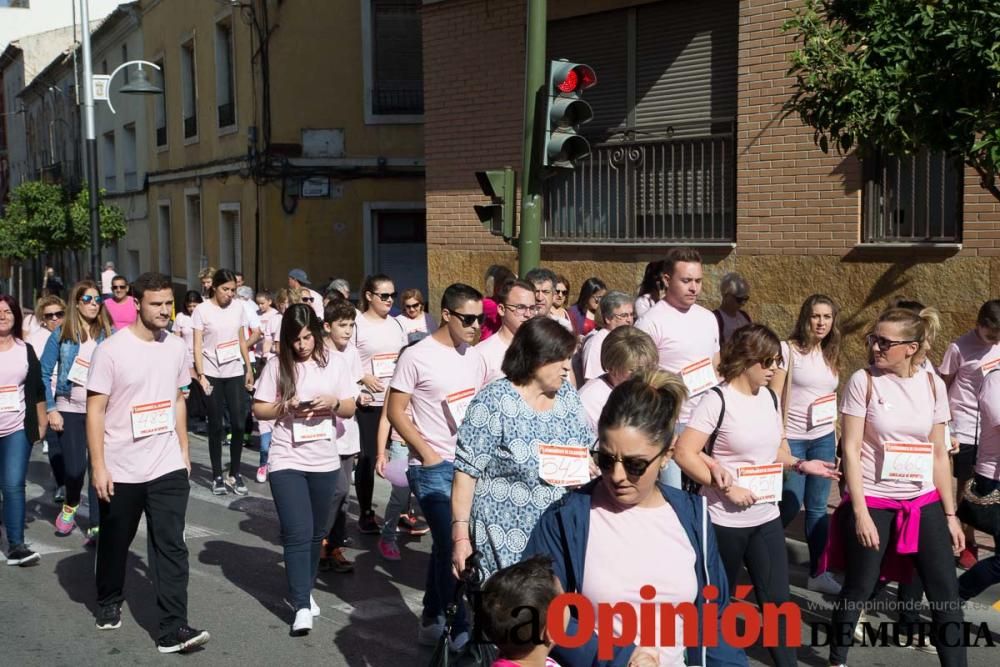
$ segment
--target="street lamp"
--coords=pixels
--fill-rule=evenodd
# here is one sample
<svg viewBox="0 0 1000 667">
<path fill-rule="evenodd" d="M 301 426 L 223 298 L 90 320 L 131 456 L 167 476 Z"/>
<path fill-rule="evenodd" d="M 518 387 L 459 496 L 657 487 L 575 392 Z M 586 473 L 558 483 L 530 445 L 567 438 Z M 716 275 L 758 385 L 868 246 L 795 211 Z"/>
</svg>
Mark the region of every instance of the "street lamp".
<svg viewBox="0 0 1000 667">
<path fill-rule="evenodd" d="M 89 205 L 91 252 L 91 267 L 93 279 L 97 280 L 100 275 L 100 232 L 97 152 L 94 115 L 94 99 L 106 101 L 111 111 L 115 113 L 109 94 L 111 81 L 118 72 L 130 65 L 137 64 L 139 69 L 136 81 L 123 86 L 120 92 L 127 94 L 161 94 L 163 90 L 148 81 L 141 66 L 146 65 L 158 70 L 158 66 L 150 62 L 139 60 L 129 61 L 120 65 L 109 75 L 93 75 L 90 38 L 88 0 L 79 0 L 81 23 L 81 42 L 83 65 L 83 102 L 84 108 L 83 121 L 85 141 Z"/>
</svg>

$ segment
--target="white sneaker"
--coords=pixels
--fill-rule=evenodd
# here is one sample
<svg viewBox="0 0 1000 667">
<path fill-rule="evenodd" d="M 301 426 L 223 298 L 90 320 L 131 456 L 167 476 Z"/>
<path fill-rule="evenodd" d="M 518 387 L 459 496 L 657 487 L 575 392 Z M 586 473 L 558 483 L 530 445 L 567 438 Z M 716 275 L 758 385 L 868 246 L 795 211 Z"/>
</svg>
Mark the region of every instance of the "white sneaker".
<svg viewBox="0 0 1000 667">
<path fill-rule="evenodd" d="M 310 595 L 310 609 L 312 616 L 317 617 L 321 615 L 321 610 L 319 606 L 312 595 Z"/>
<path fill-rule="evenodd" d="M 417 640 L 418 644 L 426 646 L 436 646 L 444 631 L 444 621 L 440 618 L 429 624 L 425 624 L 422 619 L 418 634 Z"/>
<path fill-rule="evenodd" d="M 43 439 L 42 453 L 44 454 L 48 454 L 49 448 L 48 442 L 44 440 Z"/>
<path fill-rule="evenodd" d="M 831 572 L 825 572 L 815 577 L 808 577 L 807 589 L 812 591 L 830 595 L 836 595 L 840 593 L 842 586 L 835 578 Z"/>
<path fill-rule="evenodd" d="M 258 467 L 255 478 L 257 483 L 262 483 L 266 482 L 267 478 L 267 465 L 262 466 Z"/>
<path fill-rule="evenodd" d="M 291 631 L 292 636 L 305 636 L 313 629 L 313 615 L 310 609 L 299 609 L 296 613 L 292 626 Z"/>
<path fill-rule="evenodd" d="M 863 625 L 867 619 L 866 614 L 864 610 L 862 610 L 857 623 L 854 630 L 854 635 L 855 641 L 859 642 L 863 642 L 865 639 L 865 631 Z"/>
</svg>

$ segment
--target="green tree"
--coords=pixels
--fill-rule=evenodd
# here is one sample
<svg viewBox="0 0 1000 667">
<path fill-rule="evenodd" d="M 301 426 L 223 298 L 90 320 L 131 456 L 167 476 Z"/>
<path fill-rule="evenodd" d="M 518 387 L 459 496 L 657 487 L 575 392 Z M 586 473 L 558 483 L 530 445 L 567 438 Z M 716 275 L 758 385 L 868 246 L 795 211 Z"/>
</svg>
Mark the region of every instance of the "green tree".
<svg viewBox="0 0 1000 667">
<path fill-rule="evenodd" d="M 33 181 L 20 184 L 11 193 L 4 217 L 0 221 L 0 255 L 20 261 L 35 257 L 60 246 L 68 236 L 69 222 L 63 191 L 59 186 L 41 182 Z"/>
<path fill-rule="evenodd" d="M 74 250 L 82 250 L 90 247 L 89 192 L 86 182 L 74 200 L 69 204 L 69 217 L 71 221 L 71 228 L 68 248 Z M 102 247 L 106 247 L 126 235 L 127 229 L 124 214 L 120 208 L 104 201 L 106 190 L 100 189 L 99 196 L 100 238 Z"/>
<path fill-rule="evenodd" d="M 983 187 L 1000 200 L 997 176 L 1000 166 L 1000 3 L 995 0 L 805 0 L 784 27 L 795 34 L 798 45 L 792 55 L 789 74 L 795 77 L 795 91 L 784 107 L 789 114 L 796 114 L 813 129 L 815 142 L 826 153 L 832 145 L 841 153 L 856 148 L 862 157 L 881 148 L 895 155 L 913 154 L 923 148 L 959 157 L 979 174 Z"/>
</svg>

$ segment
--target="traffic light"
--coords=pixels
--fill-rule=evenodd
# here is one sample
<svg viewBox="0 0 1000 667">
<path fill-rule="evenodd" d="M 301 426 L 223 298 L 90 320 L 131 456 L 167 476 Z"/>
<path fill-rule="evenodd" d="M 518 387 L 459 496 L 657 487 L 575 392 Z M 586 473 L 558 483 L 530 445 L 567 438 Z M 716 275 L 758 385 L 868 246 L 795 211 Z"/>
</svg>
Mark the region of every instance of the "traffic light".
<svg viewBox="0 0 1000 667">
<path fill-rule="evenodd" d="M 590 121 L 593 116 L 592 107 L 582 99 L 582 92 L 596 84 L 596 74 L 590 66 L 561 60 L 550 61 L 548 88 L 548 107 L 546 115 L 546 135 L 543 165 L 566 168 L 573 168 L 576 160 L 589 155 L 590 147 L 589 142 L 577 133 L 578 126 Z"/>
<path fill-rule="evenodd" d="M 485 205 L 475 205 L 474 207 L 481 222 L 491 234 L 500 236 L 508 240 L 514 237 L 515 203 L 515 179 L 513 167 L 506 167 L 501 169 L 476 172 L 476 177 L 483 192 L 492 199 L 492 203 Z"/>
</svg>

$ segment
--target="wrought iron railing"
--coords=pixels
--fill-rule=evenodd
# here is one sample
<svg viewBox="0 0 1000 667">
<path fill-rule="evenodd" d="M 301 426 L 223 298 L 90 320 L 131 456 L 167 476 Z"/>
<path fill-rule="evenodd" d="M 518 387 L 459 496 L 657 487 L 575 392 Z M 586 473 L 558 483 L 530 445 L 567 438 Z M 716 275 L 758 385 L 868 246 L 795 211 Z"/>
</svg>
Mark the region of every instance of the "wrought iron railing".
<svg viewBox="0 0 1000 667">
<path fill-rule="evenodd" d="M 543 241 L 552 244 L 600 244 L 635 245 L 688 243 L 700 245 L 729 244 L 735 240 L 735 168 L 734 133 L 728 132 L 679 138 L 664 138 L 592 144 L 591 154 L 572 170 L 563 170 L 546 181 L 546 216 L 543 228 Z"/>
<path fill-rule="evenodd" d="M 422 115 L 424 110 L 424 100 L 422 83 L 421 81 L 402 83 L 388 83 L 384 85 L 375 86 L 371 91 L 372 99 L 372 113 L 378 115 Z"/>
</svg>

